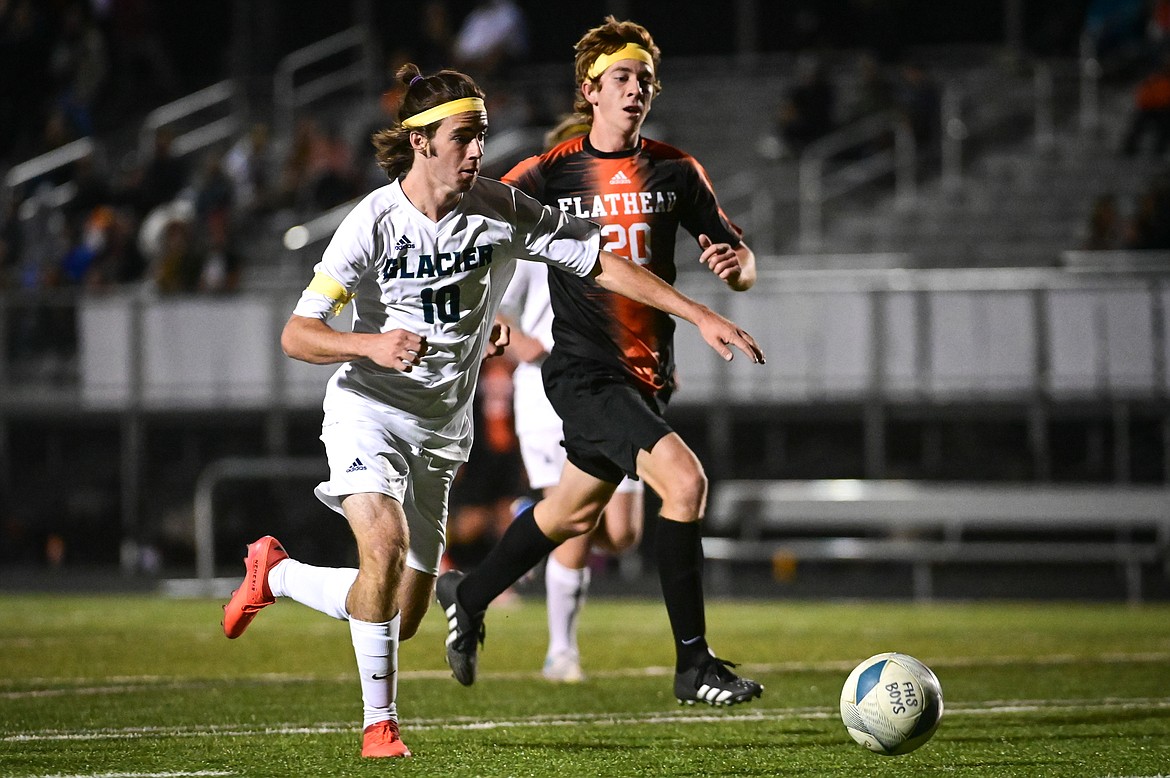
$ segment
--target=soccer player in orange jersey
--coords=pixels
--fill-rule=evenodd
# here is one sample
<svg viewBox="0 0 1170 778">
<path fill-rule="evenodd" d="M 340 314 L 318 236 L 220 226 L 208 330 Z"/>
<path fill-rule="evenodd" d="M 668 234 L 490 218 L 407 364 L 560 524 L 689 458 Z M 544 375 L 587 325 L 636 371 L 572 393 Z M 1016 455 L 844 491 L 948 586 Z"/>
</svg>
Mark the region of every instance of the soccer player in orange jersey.
<svg viewBox="0 0 1170 778">
<path fill-rule="evenodd" d="M 468 576 L 453 572 L 438 579 L 437 594 L 449 618 L 448 661 L 461 683 L 473 683 L 483 614 L 491 600 L 550 552 L 558 566 L 580 570 L 590 534 L 622 477 L 638 477 L 659 495 L 663 505 L 655 527 L 657 563 L 676 648 L 675 696 L 681 701 L 729 705 L 760 697 L 762 685 L 731 672 L 732 663 L 717 658 L 707 645 L 702 583 L 701 519 L 705 508 L 708 481 L 696 456 L 662 416 L 673 387 L 673 319 L 654 309 L 611 293 L 590 280 L 553 273 L 548 280 L 553 312 L 553 348 L 541 366 L 546 392 L 563 424 L 567 459 L 559 483 L 533 508 L 520 515 L 485 561 Z M 756 276 L 754 255 L 719 206 L 709 179 L 697 161 L 679 149 L 641 136 L 641 129 L 659 87 L 660 52 L 643 26 L 609 17 L 577 42 L 575 120 L 589 130 L 517 165 L 504 179 L 548 205 L 600 224 L 604 248 L 672 283 L 675 278 L 675 235 L 680 225 L 696 238 L 700 261 L 734 291 L 750 289 Z"/>
</svg>

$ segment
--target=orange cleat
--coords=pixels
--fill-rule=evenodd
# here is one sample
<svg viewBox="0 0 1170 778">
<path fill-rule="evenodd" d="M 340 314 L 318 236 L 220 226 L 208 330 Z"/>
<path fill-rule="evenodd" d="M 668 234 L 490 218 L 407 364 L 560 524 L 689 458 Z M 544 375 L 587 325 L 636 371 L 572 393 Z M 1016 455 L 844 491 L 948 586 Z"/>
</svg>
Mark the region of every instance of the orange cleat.
<svg viewBox="0 0 1170 778">
<path fill-rule="evenodd" d="M 405 743 L 401 740 L 397 721 L 387 720 L 372 724 L 364 730 L 363 737 L 362 758 L 369 758 L 408 757 L 413 756 Z"/>
<path fill-rule="evenodd" d="M 267 582 L 268 573 L 276 564 L 289 557 L 279 542 L 273 536 L 264 536 L 248 546 L 248 552 L 245 559 L 246 575 L 240 587 L 234 591 L 230 600 L 224 607 L 224 616 L 222 624 L 225 635 L 231 640 L 242 635 L 257 613 L 263 608 L 274 603 L 275 599 Z"/>
</svg>

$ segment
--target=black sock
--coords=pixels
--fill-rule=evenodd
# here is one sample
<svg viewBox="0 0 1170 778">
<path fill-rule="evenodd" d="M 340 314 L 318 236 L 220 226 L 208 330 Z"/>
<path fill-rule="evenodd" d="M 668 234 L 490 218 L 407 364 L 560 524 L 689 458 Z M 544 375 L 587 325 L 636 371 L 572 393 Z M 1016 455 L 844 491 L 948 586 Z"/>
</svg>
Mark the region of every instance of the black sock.
<svg viewBox="0 0 1170 778">
<path fill-rule="evenodd" d="M 536 523 L 534 517 L 534 507 L 530 506 L 515 518 L 500 539 L 484 559 L 460 584 L 457 591 L 460 603 L 470 613 L 477 614 L 485 610 L 492 601 L 536 565 L 559 544 L 546 537 Z"/>
<path fill-rule="evenodd" d="M 673 521 L 660 516 L 656 526 L 656 552 L 660 581 L 676 647 L 676 671 L 681 671 L 698 664 L 710 655 L 705 638 L 705 614 L 702 584 L 702 569 L 703 559 L 700 523 Z"/>
</svg>

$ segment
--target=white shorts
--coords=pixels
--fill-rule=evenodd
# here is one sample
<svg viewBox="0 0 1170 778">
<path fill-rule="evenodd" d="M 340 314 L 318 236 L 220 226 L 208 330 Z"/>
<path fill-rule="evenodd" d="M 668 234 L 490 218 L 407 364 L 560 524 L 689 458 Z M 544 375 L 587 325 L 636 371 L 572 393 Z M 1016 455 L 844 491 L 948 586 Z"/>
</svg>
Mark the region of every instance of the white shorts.
<svg viewBox="0 0 1170 778">
<path fill-rule="evenodd" d="M 321 438 L 325 446 L 330 472 L 330 480 L 320 483 L 313 493 L 327 506 L 344 516 L 340 501 L 347 495 L 358 493 L 384 494 L 398 501 L 404 507 L 410 539 L 406 565 L 421 572 L 437 576 L 441 557 L 445 548 L 449 489 L 461 462 L 433 457 L 423 450 L 408 444 L 386 430 L 384 426 L 363 415 L 360 405 L 345 408 L 345 413 L 326 412 Z"/>
<path fill-rule="evenodd" d="M 555 485 L 559 482 L 566 459 L 566 452 L 561 444 L 563 437 L 561 426 L 518 432 L 521 454 L 531 489 L 541 490 Z M 644 491 L 643 482 L 626 476 L 617 487 L 616 492 L 640 494 Z"/>
</svg>

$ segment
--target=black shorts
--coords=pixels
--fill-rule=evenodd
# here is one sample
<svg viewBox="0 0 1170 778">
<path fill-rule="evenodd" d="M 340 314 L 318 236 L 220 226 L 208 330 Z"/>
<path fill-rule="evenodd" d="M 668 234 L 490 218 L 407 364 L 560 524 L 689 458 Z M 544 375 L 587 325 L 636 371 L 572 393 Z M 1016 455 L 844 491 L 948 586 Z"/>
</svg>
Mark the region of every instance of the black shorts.
<svg viewBox="0 0 1170 778">
<path fill-rule="evenodd" d="M 664 394 L 649 397 L 630 384 L 619 370 L 597 362 L 559 355 L 556 347 L 542 365 L 542 374 L 547 397 L 563 422 L 565 447 L 568 461 L 581 470 L 599 479 L 616 484 L 625 476 L 636 477 L 636 457 L 640 450 L 648 450 L 673 430 L 663 417 L 667 398 Z"/>
</svg>

